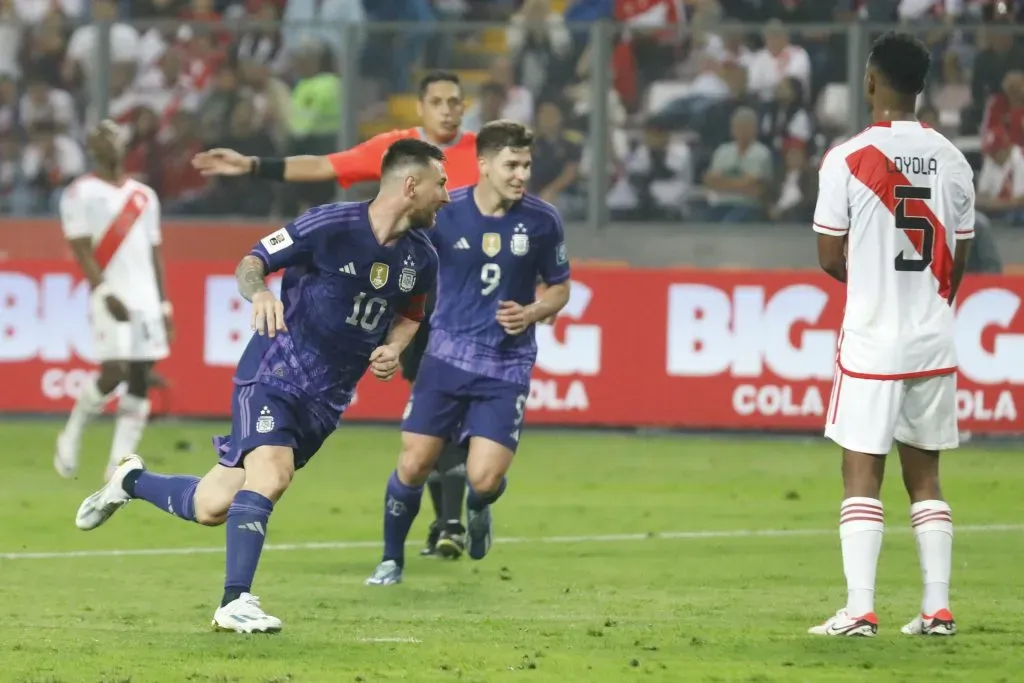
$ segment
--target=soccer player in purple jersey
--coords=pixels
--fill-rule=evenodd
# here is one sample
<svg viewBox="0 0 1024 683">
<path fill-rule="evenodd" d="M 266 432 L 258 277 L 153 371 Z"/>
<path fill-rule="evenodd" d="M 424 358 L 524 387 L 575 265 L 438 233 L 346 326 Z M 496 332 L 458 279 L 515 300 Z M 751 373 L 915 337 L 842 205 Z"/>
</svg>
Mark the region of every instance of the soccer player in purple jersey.
<svg viewBox="0 0 1024 683">
<path fill-rule="evenodd" d="M 505 492 L 506 476 L 519 442 L 531 374 L 537 351 L 533 325 L 556 314 L 569 300 L 569 266 L 560 216 L 550 204 L 524 193 L 530 177 L 532 133 L 519 123 L 498 121 L 483 126 L 476 140 L 481 180 L 475 187 L 454 190 L 451 203 L 439 212 L 436 229 L 430 236 L 440 256 L 436 307 L 431 319 L 431 334 L 403 420 L 402 447 L 397 468 L 387 482 L 384 511 L 384 551 L 381 563 L 366 584 L 391 585 L 402 581 L 405 541 L 420 505 L 422 489 L 447 439 L 468 440 L 467 551 L 473 560 L 485 557 L 491 542 L 490 506 Z M 535 295 L 538 277 L 547 287 L 538 300 Z"/>
<path fill-rule="evenodd" d="M 378 379 L 388 380 L 398 371 L 399 355 L 417 331 L 426 296 L 435 283 L 438 255 L 423 228 L 433 225 L 437 210 L 449 201 L 441 150 L 423 141 L 410 139 L 395 142 L 383 156 L 381 188 L 372 202 L 330 204 L 313 208 L 291 223 L 262 239 L 240 263 L 235 273 L 241 294 L 252 303 L 252 326 L 255 331 L 238 363 L 234 380 L 231 435 L 213 439 L 221 460 L 204 478 L 148 472 L 137 454 L 124 458 L 106 486 L 83 501 L 75 522 L 83 531 L 97 528 L 132 499 L 142 499 L 177 517 L 211 527 L 227 523 L 226 578 L 223 599 L 213 618 L 213 628 L 243 633 L 280 631 L 283 622 L 265 613 L 250 592 L 272 510 L 292 480 L 295 471 L 307 463 L 336 428 L 360 378 L 369 367 Z M 285 268 L 279 302 L 264 284 L 265 275 Z"/>
</svg>

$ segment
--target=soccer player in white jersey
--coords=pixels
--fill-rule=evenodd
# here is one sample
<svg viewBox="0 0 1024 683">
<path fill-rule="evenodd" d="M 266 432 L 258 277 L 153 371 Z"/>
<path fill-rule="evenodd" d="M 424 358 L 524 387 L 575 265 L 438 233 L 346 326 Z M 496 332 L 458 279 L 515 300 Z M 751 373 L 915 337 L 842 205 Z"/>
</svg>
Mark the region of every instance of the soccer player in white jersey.
<svg viewBox="0 0 1024 683">
<path fill-rule="evenodd" d="M 166 300 L 161 252 L 160 205 L 153 189 L 124 175 L 123 162 L 126 141 L 123 131 L 113 121 L 103 121 L 90 131 L 87 142 L 96 170 L 75 180 L 64 192 L 59 203 L 62 228 L 70 248 L 93 290 L 90 302 L 95 354 L 101 365 L 97 381 L 84 386 L 57 441 L 54 465 L 59 475 L 70 478 L 78 472 L 80 439 L 87 422 L 101 412 L 121 382 L 127 382 L 127 392 L 119 398 L 113 441 L 106 472 L 107 476 L 122 458 L 136 450 L 149 416 L 148 380 L 152 363 L 169 356 L 168 343 L 172 332 L 170 303 Z"/>
<path fill-rule="evenodd" d="M 957 448 L 956 368 L 953 303 L 961 280 L 974 227 L 973 173 L 962 153 L 939 133 L 915 120 L 915 99 L 924 87 L 930 60 L 927 48 L 914 36 L 890 32 L 875 41 L 868 62 L 864 89 L 876 123 L 827 152 L 819 173 L 820 192 L 814 218 L 821 267 L 847 286 L 847 299 L 825 434 L 843 448 L 844 499 L 840 510 L 840 539 L 848 593 L 846 606 L 810 633 L 837 636 L 874 636 L 879 628 L 874 611 L 875 578 L 883 531 L 883 505 L 879 499 L 886 457 L 895 439 L 911 505 L 910 514 L 924 580 L 924 593 L 920 613 L 902 629 L 903 634 L 952 635 L 957 631 L 949 603 L 953 527 L 950 506 L 943 498 L 939 480 L 939 451 Z"/>
</svg>

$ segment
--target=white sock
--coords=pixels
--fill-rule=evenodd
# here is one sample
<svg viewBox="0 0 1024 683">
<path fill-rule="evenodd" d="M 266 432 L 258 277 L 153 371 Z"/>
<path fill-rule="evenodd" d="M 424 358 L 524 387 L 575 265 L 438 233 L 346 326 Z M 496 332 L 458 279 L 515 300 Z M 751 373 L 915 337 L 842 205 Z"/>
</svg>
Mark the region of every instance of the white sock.
<svg viewBox="0 0 1024 683">
<path fill-rule="evenodd" d="M 101 413 L 111 395 L 103 395 L 95 383 L 89 383 L 82 388 L 72 409 L 64 429 L 64 435 L 76 442 L 80 440 L 83 431 L 88 422 Z"/>
<path fill-rule="evenodd" d="M 926 615 L 934 615 L 939 609 L 949 609 L 949 587 L 951 572 L 953 529 L 950 506 L 946 502 L 937 500 L 926 500 L 912 504 L 910 511 L 912 527 L 914 531 L 923 578 L 924 587 L 921 611 Z"/>
<path fill-rule="evenodd" d="M 844 500 L 841 505 L 839 526 L 844 568 L 848 591 L 847 612 L 854 618 L 874 611 L 874 598 L 877 564 L 881 548 L 884 525 L 884 514 L 881 500 L 863 497 L 852 497 Z"/>
<path fill-rule="evenodd" d="M 129 394 L 122 396 L 119 402 L 109 463 L 114 466 L 124 457 L 135 452 L 140 441 L 150 413 L 150 400 Z"/>
</svg>

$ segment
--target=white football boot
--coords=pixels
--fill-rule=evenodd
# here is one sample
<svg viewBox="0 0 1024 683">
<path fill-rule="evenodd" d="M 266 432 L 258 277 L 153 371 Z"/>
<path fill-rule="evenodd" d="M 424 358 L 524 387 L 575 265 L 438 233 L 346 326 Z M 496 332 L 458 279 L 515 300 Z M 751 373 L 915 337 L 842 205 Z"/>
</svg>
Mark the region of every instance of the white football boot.
<svg viewBox="0 0 1024 683">
<path fill-rule="evenodd" d="M 910 635 L 952 636 L 958 632 L 952 613 L 947 609 L 940 609 L 932 615 L 920 614 L 900 629 L 902 634 Z"/>
<path fill-rule="evenodd" d="M 123 458 L 106 483 L 103 487 L 85 499 L 80 506 L 76 515 L 76 526 L 83 530 L 92 530 L 102 525 L 118 510 L 131 500 L 122 485 L 125 477 L 129 472 L 145 469 L 144 461 L 137 455 L 133 454 Z"/>
<path fill-rule="evenodd" d="M 283 625 L 281 620 L 265 613 L 260 606 L 259 598 L 249 593 L 242 593 L 238 598 L 216 610 L 212 620 L 212 626 L 214 630 L 219 631 L 243 633 L 277 633 L 281 631 Z"/>
<path fill-rule="evenodd" d="M 364 581 L 364 585 L 369 586 L 387 586 L 401 584 L 403 576 L 403 570 L 399 566 L 397 562 L 393 560 L 385 560 L 379 564 L 374 573 Z"/>
<path fill-rule="evenodd" d="M 872 612 L 856 617 L 850 617 L 845 608 L 840 610 L 833 616 L 820 625 L 812 627 L 808 630 L 808 634 L 830 636 L 861 637 L 873 637 L 877 634 L 878 624 L 876 615 Z"/>
</svg>

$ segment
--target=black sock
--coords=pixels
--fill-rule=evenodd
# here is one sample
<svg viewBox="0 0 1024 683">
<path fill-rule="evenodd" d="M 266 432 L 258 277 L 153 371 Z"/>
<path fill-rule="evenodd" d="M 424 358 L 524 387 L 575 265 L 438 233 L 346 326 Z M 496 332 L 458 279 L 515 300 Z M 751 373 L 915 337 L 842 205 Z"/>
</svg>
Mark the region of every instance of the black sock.
<svg viewBox="0 0 1024 683">
<path fill-rule="evenodd" d="M 447 524 L 449 531 L 462 530 L 461 522 L 466 489 L 465 460 L 460 457 L 461 463 L 447 469 L 442 476 L 442 506 L 443 518 Z M 461 452 L 465 450 L 459 446 L 451 444 L 446 444 L 445 448 L 457 449 Z M 452 529 L 457 525 L 457 529 Z"/>
<path fill-rule="evenodd" d="M 221 604 L 222 607 L 239 598 L 243 592 L 247 592 L 251 589 L 247 587 L 233 587 L 226 587 L 224 593 Z"/>
<path fill-rule="evenodd" d="M 122 488 L 130 497 L 135 498 L 135 485 L 139 477 L 146 470 L 140 469 L 129 471 L 122 480 Z"/>
<path fill-rule="evenodd" d="M 427 487 L 435 514 L 435 519 L 439 521 L 443 519 L 442 512 L 443 514 L 442 479 L 435 471 L 430 476 L 427 481 Z"/>
</svg>

